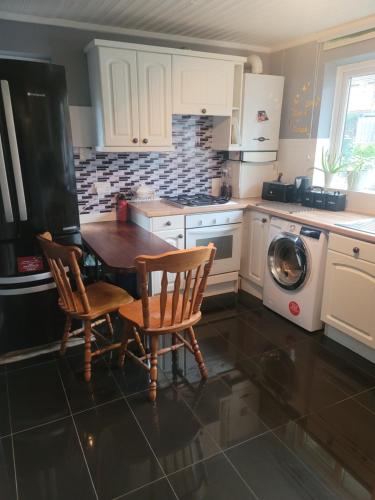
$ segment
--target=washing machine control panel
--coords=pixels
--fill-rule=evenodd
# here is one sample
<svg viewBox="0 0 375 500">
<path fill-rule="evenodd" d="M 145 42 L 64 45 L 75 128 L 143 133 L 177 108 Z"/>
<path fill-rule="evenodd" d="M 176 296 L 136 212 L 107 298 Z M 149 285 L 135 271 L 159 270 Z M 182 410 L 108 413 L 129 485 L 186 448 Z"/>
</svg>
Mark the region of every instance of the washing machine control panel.
<svg viewBox="0 0 375 500">
<path fill-rule="evenodd" d="M 302 227 L 300 231 L 300 235 L 305 236 L 319 240 L 322 231 L 316 229 L 303 226 Z"/>
</svg>

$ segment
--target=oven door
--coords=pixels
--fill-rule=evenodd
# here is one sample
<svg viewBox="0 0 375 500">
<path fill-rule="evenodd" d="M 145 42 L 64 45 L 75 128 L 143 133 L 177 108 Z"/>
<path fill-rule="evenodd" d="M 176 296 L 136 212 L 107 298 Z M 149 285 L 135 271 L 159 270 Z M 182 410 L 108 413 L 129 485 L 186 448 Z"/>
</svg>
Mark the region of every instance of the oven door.
<svg viewBox="0 0 375 500">
<path fill-rule="evenodd" d="M 242 228 L 242 224 L 228 224 L 228 225 L 204 227 L 198 228 L 190 228 L 186 230 L 186 248 L 191 248 L 197 246 L 206 246 L 210 243 L 213 243 L 217 249 L 215 260 L 210 274 L 213 275 L 237 271 L 240 269 L 241 242 Z"/>
</svg>

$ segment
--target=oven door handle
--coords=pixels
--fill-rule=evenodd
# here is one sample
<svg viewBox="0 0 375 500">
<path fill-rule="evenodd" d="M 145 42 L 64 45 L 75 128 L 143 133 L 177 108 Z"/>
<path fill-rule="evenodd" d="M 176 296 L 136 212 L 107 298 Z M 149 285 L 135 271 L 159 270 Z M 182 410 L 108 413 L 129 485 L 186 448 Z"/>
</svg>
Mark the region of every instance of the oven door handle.
<svg viewBox="0 0 375 500">
<path fill-rule="evenodd" d="M 188 235 L 192 235 L 196 234 L 199 235 L 204 234 L 208 237 L 212 234 L 216 234 L 220 233 L 222 235 L 229 234 L 233 233 L 239 229 L 240 229 L 241 224 L 231 224 L 229 229 L 226 225 L 224 229 L 222 226 L 218 227 L 213 227 L 191 228 L 187 228 L 186 232 L 187 232 Z"/>
</svg>

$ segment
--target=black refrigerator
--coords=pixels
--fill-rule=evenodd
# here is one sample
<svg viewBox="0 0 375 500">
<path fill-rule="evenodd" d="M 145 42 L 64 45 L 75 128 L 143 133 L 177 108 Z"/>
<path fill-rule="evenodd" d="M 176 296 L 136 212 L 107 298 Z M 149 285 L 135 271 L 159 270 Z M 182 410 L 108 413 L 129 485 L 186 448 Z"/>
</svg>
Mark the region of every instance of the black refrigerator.
<svg viewBox="0 0 375 500">
<path fill-rule="evenodd" d="M 51 64 L 16 60 L 0 59 L 0 356 L 7 353 L 50 343 L 61 338 L 64 319 L 57 306 L 57 292 L 47 265 L 35 238 L 38 232 L 49 230 L 57 240 L 68 243 L 80 243 L 79 218 L 74 169 L 74 161 L 64 67 Z"/>
</svg>

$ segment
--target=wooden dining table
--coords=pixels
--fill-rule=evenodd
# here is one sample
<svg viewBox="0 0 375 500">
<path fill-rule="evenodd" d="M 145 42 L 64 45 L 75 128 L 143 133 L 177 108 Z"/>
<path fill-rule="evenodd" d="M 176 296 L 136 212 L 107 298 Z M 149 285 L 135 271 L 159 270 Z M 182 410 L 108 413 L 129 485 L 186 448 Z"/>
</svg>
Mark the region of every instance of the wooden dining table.
<svg viewBox="0 0 375 500">
<path fill-rule="evenodd" d="M 109 270 L 119 273 L 134 273 L 136 270 L 134 262 L 135 258 L 139 255 L 156 255 L 175 250 L 176 248 L 152 233 L 131 222 L 107 221 L 103 222 L 94 222 L 81 225 L 81 234 L 83 242 L 87 249 Z"/>
</svg>

